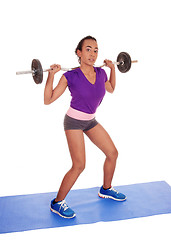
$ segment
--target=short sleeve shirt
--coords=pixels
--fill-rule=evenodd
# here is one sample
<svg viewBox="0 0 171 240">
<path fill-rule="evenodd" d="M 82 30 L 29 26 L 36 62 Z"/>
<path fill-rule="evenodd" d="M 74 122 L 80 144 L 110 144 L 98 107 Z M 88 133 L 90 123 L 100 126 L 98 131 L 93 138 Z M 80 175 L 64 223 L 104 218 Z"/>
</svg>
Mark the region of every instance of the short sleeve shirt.
<svg viewBox="0 0 171 240">
<path fill-rule="evenodd" d="M 103 69 L 98 67 L 94 67 L 94 69 L 96 73 L 96 80 L 94 84 L 90 83 L 86 77 L 83 73 L 80 68 L 75 69 L 64 73 L 64 75 L 67 79 L 68 87 L 72 97 L 70 105 L 73 108 L 80 111 L 91 114 L 95 113 L 97 108 L 100 104 L 102 101 L 106 91 L 105 88 L 105 82 L 107 81 L 107 77 L 106 73 Z"/>
</svg>

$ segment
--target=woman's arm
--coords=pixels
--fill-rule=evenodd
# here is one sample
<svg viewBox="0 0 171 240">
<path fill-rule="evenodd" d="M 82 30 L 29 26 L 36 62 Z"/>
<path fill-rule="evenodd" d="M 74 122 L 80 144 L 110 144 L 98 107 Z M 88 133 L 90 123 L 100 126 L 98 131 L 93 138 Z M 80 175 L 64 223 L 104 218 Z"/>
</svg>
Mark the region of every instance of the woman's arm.
<svg viewBox="0 0 171 240">
<path fill-rule="evenodd" d="M 60 65 L 52 65 L 48 75 L 47 81 L 45 86 L 44 95 L 44 104 L 46 105 L 50 104 L 60 97 L 64 92 L 67 86 L 67 80 L 64 75 L 63 75 L 58 83 L 58 84 L 53 90 L 53 86 L 54 76 L 56 72 L 60 71 L 61 67 Z"/>
<path fill-rule="evenodd" d="M 108 93 L 113 93 L 115 88 L 116 82 L 115 67 L 113 63 L 111 62 L 113 61 L 107 60 L 103 61 L 107 64 L 105 65 L 111 69 L 109 81 L 108 80 L 105 84 L 106 91 L 110 92 Z"/>
</svg>

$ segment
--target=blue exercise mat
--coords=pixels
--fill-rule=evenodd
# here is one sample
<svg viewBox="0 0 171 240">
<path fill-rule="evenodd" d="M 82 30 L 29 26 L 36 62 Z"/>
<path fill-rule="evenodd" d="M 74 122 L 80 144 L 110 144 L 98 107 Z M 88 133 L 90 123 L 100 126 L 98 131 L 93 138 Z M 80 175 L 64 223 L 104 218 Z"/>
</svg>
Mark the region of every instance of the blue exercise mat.
<svg viewBox="0 0 171 240">
<path fill-rule="evenodd" d="M 65 219 L 60 217 L 56 214 L 52 213 L 49 208 L 51 200 L 56 196 L 56 193 L 47 193 L 24 195 L 14 196 L 0 197 L 0 234 L 4 233 L 17 232 L 38 229 L 61 227 L 82 224 L 89 224 L 102 221 L 113 221 L 150 216 L 154 215 L 171 213 L 171 188 L 164 180 L 159 182 L 155 182 L 136 184 L 115 187 L 117 190 L 126 194 L 127 200 L 123 202 L 117 202 L 113 200 L 99 198 L 97 194 L 99 189 L 98 187 L 70 191 L 66 199 L 68 204 L 76 213 L 76 218 L 70 219 Z"/>
</svg>

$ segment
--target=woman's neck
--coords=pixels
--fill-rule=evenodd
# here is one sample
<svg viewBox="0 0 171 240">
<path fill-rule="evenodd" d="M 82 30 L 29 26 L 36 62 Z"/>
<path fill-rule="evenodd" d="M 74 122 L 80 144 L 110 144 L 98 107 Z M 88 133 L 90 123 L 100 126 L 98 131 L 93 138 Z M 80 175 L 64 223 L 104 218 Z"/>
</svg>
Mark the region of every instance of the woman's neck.
<svg viewBox="0 0 171 240">
<path fill-rule="evenodd" d="M 85 73 L 90 74 L 94 72 L 95 72 L 94 67 L 90 65 L 85 64 L 81 64 L 80 67 L 81 70 Z"/>
</svg>

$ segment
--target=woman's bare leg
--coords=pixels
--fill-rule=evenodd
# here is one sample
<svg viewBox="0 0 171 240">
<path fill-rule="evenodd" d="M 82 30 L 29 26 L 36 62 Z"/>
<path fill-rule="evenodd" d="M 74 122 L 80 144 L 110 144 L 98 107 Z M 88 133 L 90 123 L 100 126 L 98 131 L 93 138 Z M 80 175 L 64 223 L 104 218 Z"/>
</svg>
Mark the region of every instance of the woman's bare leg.
<svg viewBox="0 0 171 240">
<path fill-rule="evenodd" d="M 103 187 L 106 188 L 106 189 L 111 187 L 113 177 L 116 165 L 116 161 L 118 156 L 118 152 L 114 144 L 109 135 L 103 127 L 99 124 L 93 128 L 85 132 L 85 133 L 96 146 L 103 151 L 103 152 L 106 156 L 106 158 L 104 164 L 104 174 Z"/>
<path fill-rule="evenodd" d="M 72 160 L 72 166 L 70 170 L 68 171 L 64 177 L 59 190 L 56 198 L 55 201 L 62 201 L 66 196 L 70 190 L 85 167 L 85 144 L 84 140 L 83 131 L 81 130 L 66 130 L 65 132 L 66 134 L 68 145 L 70 152 Z"/>
</svg>

